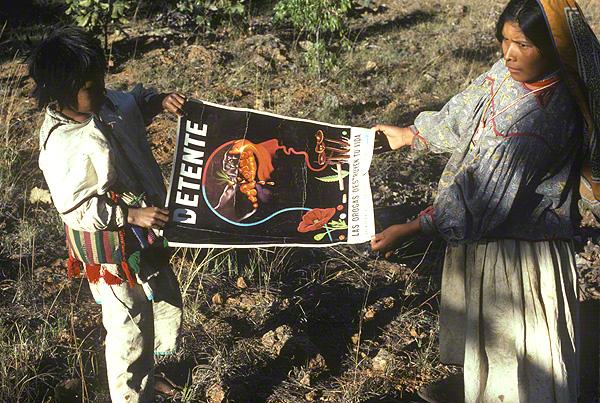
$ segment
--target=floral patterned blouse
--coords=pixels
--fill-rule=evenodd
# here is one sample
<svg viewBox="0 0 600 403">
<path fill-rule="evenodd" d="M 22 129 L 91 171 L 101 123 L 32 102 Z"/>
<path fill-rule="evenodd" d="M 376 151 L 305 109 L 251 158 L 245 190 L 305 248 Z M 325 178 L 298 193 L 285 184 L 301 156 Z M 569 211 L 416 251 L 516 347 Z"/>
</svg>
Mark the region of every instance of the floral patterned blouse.
<svg viewBox="0 0 600 403">
<path fill-rule="evenodd" d="M 420 219 L 422 231 L 427 234 L 438 234 L 450 243 L 456 244 L 481 240 L 502 239 L 540 240 L 571 239 L 580 217 L 577 208 L 579 173 L 584 147 L 582 117 L 566 86 L 556 73 L 537 83 L 525 85 L 512 79 L 502 59 L 486 73 L 477 78 L 466 90 L 452 98 L 439 112 L 423 112 L 417 118 L 412 128 L 416 135 L 413 148 L 438 153 L 452 153 L 440 180 L 434 205 L 422 213 Z"/>
</svg>

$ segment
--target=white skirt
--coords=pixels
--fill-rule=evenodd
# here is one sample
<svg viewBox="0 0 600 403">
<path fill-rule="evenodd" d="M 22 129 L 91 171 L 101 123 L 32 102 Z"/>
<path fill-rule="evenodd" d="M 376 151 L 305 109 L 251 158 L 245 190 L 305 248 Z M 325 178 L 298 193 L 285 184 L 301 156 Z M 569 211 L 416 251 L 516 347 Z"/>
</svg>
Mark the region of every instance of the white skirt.
<svg viewBox="0 0 600 403">
<path fill-rule="evenodd" d="M 440 350 L 442 362 L 464 366 L 466 403 L 494 402 L 517 403 L 572 403 L 577 401 L 579 367 L 577 353 L 578 305 L 574 250 L 571 242 L 563 241 L 544 241 L 536 242 L 512 240 L 497 240 L 447 247 L 444 266 L 440 314 Z"/>
</svg>

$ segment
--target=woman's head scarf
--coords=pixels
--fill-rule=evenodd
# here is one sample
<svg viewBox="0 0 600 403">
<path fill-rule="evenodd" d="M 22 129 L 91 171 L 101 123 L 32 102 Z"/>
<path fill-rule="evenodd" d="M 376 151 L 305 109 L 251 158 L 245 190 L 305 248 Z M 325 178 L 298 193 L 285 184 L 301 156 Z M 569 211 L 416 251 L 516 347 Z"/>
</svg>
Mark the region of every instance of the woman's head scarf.
<svg viewBox="0 0 600 403">
<path fill-rule="evenodd" d="M 589 154 L 583 170 L 582 179 L 582 196 L 595 202 L 600 199 L 600 43 L 587 22 L 580 8 L 575 0 L 538 0 L 545 14 L 563 69 L 563 75 L 566 80 L 570 90 L 577 102 L 585 120 L 589 144 Z"/>
</svg>

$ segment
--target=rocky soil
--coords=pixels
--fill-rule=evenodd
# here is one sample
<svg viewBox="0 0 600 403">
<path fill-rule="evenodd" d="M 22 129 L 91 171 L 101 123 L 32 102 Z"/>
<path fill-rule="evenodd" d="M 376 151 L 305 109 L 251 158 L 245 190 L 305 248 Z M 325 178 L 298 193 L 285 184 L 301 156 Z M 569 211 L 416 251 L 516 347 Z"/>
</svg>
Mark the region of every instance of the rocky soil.
<svg viewBox="0 0 600 403">
<path fill-rule="evenodd" d="M 325 249 L 175 250 L 173 265 L 181 284 L 185 307 L 182 347 L 176 357 L 160 359 L 159 368 L 185 386 L 180 402 L 418 402 L 416 391 L 420 386 L 461 369 L 440 364 L 437 345 L 440 278 L 444 249 L 443 242 L 418 239 L 404 244 L 389 261 L 372 254 L 366 245 Z M 357 6 L 350 21 L 351 48 L 335 50 L 332 68 L 317 73 L 309 71 L 304 55 L 307 44 L 287 27 L 274 26 L 271 9 L 260 10 L 246 27 L 224 27 L 209 35 L 199 35 L 157 16 L 148 15 L 126 28 L 127 35 L 112 34 L 112 66 L 107 79 L 109 87 L 125 89 L 140 81 L 164 91 L 177 90 L 198 99 L 324 121 L 369 127 L 376 123 L 409 124 L 420 111 L 437 109 L 499 57 L 492 29 L 502 4 L 474 0 L 457 3 L 444 0 L 394 0 Z M 0 255 L 0 401 L 108 402 L 100 308 L 94 303 L 84 280 L 66 280 L 62 229 L 36 165 L 37 147 L 36 131 L 42 117 L 29 96 L 32 88 L 22 63 L 29 37 L 36 38 L 59 18 L 50 9 L 34 10 L 37 19 L 13 19 L 0 36 Z M 434 199 L 437 181 L 445 162 L 445 156 L 413 155 L 403 151 L 377 155 L 372 164 L 371 179 L 378 228 L 413 218 Z M 600 252 L 600 242 L 593 218 L 588 215 L 576 242 L 581 295 L 588 320 L 585 325 L 588 358 L 598 354 L 598 309 Z M 148 129 L 153 152 L 168 178 L 174 145 L 175 120 L 161 115 Z M 600 33 L 600 8 L 591 0 L 579 1 Z M 598 379 L 597 362 L 587 360 L 586 386 Z"/>
</svg>

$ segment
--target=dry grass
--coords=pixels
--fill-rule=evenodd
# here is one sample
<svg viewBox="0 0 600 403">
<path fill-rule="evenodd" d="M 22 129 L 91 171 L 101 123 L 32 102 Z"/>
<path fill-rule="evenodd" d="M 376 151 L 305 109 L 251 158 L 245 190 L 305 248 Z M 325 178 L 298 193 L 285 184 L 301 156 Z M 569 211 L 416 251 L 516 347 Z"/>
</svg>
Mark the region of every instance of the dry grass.
<svg viewBox="0 0 600 403">
<path fill-rule="evenodd" d="M 378 260 L 346 247 L 321 251 L 274 249 L 246 251 L 208 250 L 177 250 L 173 262 L 184 296 L 185 319 L 182 350 L 177 356 L 160 362 L 186 385 L 182 402 L 215 401 L 221 394 L 231 401 L 297 402 L 302 401 L 363 402 L 374 398 L 410 402 L 419 386 L 455 370 L 439 363 L 437 344 L 437 305 L 443 244 L 419 242 L 406 246 L 391 263 Z M 263 37 L 242 33 L 213 40 L 173 33 L 146 20 L 129 29 L 131 39 L 114 37 L 117 64 L 107 79 L 110 86 L 123 89 L 137 82 L 156 85 L 161 90 L 176 89 L 193 97 L 233 105 L 267 109 L 279 113 L 363 126 L 381 122 L 408 124 L 421 110 L 436 109 L 500 57 L 492 32 L 501 2 L 433 0 L 397 0 L 388 2 L 386 11 L 352 17 L 349 39 L 353 47 L 336 53 L 332 69 L 318 79 L 309 71 L 300 46 L 287 33 L 269 26 L 270 16 L 254 15 L 257 31 L 270 33 Z M 18 54 L 5 57 L 0 70 L 0 401 L 107 401 L 99 307 L 95 306 L 85 283 L 65 280 L 64 250 L 59 220 L 49 204 L 28 201 L 31 188 L 45 186 L 36 168 L 37 132 L 40 116 L 28 95 L 31 88 Z M 378 156 L 373 163 L 372 180 L 376 206 L 403 205 L 399 212 L 406 219 L 432 200 L 443 157 L 414 158 L 401 153 Z M 149 128 L 154 151 L 167 174 L 173 149 L 174 123 L 163 115 Z M 596 32 L 600 32 L 600 5 L 594 0 L 580 0 Z M 277 62 L 269 58 L 278 53 L 284 57 Z M 240 276 L 247 285 L 240 288 Z M 23 32 L 36 31 L 25 26 Z"/>
</svg>

